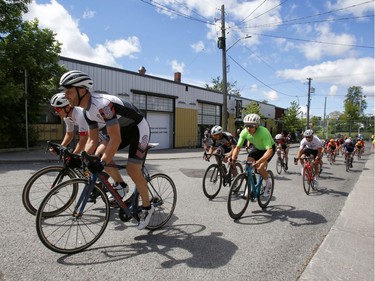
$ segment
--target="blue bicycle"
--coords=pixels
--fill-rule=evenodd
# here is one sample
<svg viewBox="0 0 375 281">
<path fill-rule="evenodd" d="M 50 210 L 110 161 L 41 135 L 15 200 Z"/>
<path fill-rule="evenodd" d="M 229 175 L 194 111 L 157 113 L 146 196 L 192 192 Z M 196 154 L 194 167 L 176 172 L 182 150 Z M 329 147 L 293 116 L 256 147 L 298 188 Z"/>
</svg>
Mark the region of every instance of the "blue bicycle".
<svg viewBox="0 0 375 281">
<path fill-rule="evenodd" d="M 268 175 L 271 179 L 272 183 L 271 187 L 267 189 L 266 184 L 262 177 L 251 163 L 246 162 L 246 168 L 245 172 L 238 175 L 234 180 L 230 189 L 228 200 L 227 204 L 228 212 L 231 218 L 235 219 L 239 219 L 243 215 L 247 208 L 250 201 L 254 201 L 257 200 L 259 205 L 262 209 L 267 207 L 270 202 L 271 201 L 274 189 L 274 176 L 271 170 L 267 170 Z"/>
</svg>

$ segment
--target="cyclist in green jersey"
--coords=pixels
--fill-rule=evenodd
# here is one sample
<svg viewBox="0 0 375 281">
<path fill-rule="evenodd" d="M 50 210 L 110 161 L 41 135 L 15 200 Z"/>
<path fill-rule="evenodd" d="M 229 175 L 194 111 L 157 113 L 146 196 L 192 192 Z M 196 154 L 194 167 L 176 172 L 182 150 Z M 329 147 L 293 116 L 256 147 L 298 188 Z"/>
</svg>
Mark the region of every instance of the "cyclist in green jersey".
<svg viewBox="0 0 375 281">
<path fill-rule="evenodd" d="M 260 126 L 260 116 L 256 114 L 249 114 L 244 117 L 244 121 L 245 127 L 241 132 L 238 140 L 237 145 L 232 154 L 232 161 L 236 161 L 241 148 L 245 140 L 249 141 L 251 144 L 250 150 L 248 156 L 248 161 L 253 163 L 256 167 L 263 178 L 266 182 L 266 188 L 263 196 L 267 197 L 269 189 L 272 184 L 271 180 L 268 176 L 268 174 L 266 170 L 268 162 L 271 160 L 276 150 L 276 146 L 271 134 L 266 127 Z"/>
</svg>

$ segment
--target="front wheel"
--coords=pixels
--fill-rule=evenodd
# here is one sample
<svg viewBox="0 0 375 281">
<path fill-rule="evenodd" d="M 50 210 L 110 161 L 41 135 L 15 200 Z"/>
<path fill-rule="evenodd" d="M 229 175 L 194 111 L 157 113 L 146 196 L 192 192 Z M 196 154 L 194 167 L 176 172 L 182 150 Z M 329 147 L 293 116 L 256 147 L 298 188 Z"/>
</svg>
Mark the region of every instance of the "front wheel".
<svg viewBox="0 0 375 281">
<path fill-rule="evenodd" d="M 271 185 L 267 190 L 266 181 L 264 180 L 262 180 L 260 188 L 260 192 L 258 198 L 258 205 L 262 208 L 266 208 L 269 204 L 272 198 L 274 190 L 274 176 L 272 171 L 271 170 L 267 170 L 268 176 L 271 180 Z"/>
<path fill-rule="evenodd" d="M 207 169 L 204 175 L 203 180 L 203 191 L 206 197 L 210 199 L 214 199 L 220 191 L 222 185 L 222 181 L 224 174 L 222 177 L 218 164 L 211 164 Z"/>
<path fill-rule="evenodd" d="M 245 212 L 250 200 L 251 194 L 250 185 L 248 177 L 246 172 L 238 175 L 234 180 L 230 189 L 228 197 L 227 207 L 229 215 L 233 219 L 239 219 Z"/>
<path fill-rule="evenodd" d="M 177 200 L 177 193 L 175 185 L 173 181 L 169 176 L 165 174 L 159 173 L 151 176 L 148 182 L 148 187 L 150 202 L 156 208 L 154 212 L 149 223 L 146 228 L 152 230 L 160 228 L 166 224 L 170 219 L 174 212 Z M 137 210 L 142 206 L 142 201 L 139 193 L 137 193 L 136 204 L 137 205 L 133 207 Z M 135 215 L 135 219 L 139 221 L 139 217 L 137 213 Z"/>
<path fill-rule="evenodd" d="M 84 191 L 88 181 L 84 179 L 71 179 L 60 184 L 50 191 L 41 203 L 36 215 L 36 227 L 38 236 L 42 243 L 49 249 L 55 252 L 63 254 L 72 254 L 80 252 L 94 244 L 100 237 L 103 233 L 108 223 L 110 216 L 110 208 L 108 199 L 104 191 L 95 185 L 94 189 L 95 193 L 99 194 L 96 200 L 88 201 L 82 213 L 78 215 L 75 210 L 78 201 L 81 197 L 86 195 Z M 78 194 L 73 201 L 69 200 L 71 192 L 78 188 Z M 53 213 L 56 215 L 45 217 L 44 213 Z M 68 206 L 66 202 L 70 202 Z"/>
<path fill-rule="evenodd" d="M 58 165 L 54 166 L 56 165 L 43 168 L 37 171 L 26 183 L 23 189 L 22 196 L 22 202 L 25 208 L 30 214 L 35 215 L 40 204 L 49 191 L 55 186 L 65 180 L 75 178 L 77 177 L 73 170 Z"/>
<path fill-rule="evenodd" d="M 310 191 L 310 186 L 311 188 L 309 177 L 309 169 L 308 167 L 304 167 L 303 170 L 303 174 L 302 179 L 303 183 L 303 187 L 306 194 L 309 195 Z"/>
<path fill-rule="evenodd" d="M 280 175 L 283 168 L 282 165 L 282 161 L 281 157 L 278 157 L 276 161 L 276 170 L 279 175 Z"/>
</svg>

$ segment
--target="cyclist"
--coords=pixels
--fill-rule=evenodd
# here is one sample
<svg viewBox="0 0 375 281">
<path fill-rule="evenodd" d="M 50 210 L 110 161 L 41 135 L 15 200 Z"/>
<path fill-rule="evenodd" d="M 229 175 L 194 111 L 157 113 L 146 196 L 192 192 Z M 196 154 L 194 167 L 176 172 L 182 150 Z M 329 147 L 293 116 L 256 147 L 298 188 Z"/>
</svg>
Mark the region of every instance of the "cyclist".
<svg viewBox="0 0 375 281">
<path fill-rule="evenodd" d="M 313 135 L 314 134 L 313 130 L 309 129 L 307 129 L 303 134 L 304 138 L 301 140 L 299 150 L 297 154 L 297 158 L 301 158 L 307 157 L 311 155 L 313 155 L 315 159 L 314 163 L 315 175 L 314 181 L 314 185 L 317 189 L 318 186 L 317 175 L 319 175 L 320 171 L 319 167 L 320 159 L 322 155 L 322 143 L 318 137 Z M 304 162 L 302 158 L 300 162 L 302 167 L 301 171 L 301 175 L 303 175 L 303 170 Z M 294 164 L 297 165 L 298 160 L 295 160 Z"/>
<path fill-rule="evenodd" d="M 357 141 L 355 145 L 357 153 L 360 154 L 358 153 L 363 153 L 364 151 L 364 146 L 365 144 L 363 140 L 359 138 L 357 138 Z"/>
<path fill-rule="evenodd" d="M 346 139 L 343 145 L 343 152 L 345 156 L 345 161 L 350 161 L 351 165 L 351 169 L 353 166 L 353 153 L 355 149 L 355 146 L 350 137 Z M 347 158 L 350 157 L 350 159 Z"/>
<path fill-rule="evenodd" d="M 272 182 L 268 175 L 268 172 L 266 171 L 267 165 L 272 158 L 276 151 L 276 146 L 271 134 L 266 127 L 260 126 L 260 116 L 257 114 L 249 114 L 244 117 L 243 123 L 244 121 L 245 128 L 241 131 L 237 145 L 233 151 L 231 160 L 236 161 L 241 148 L 246 140 L 251 143 L 248 156 L 248 161 L 253 163 L 253 164 L 258 170 L 263 179 L 266 181 L 266 187 L 263 196 L 268 198 L 269 194 L 269 189 L 271 188 Z"/>
<path fill-rule="evenodd" d="M 211 130 L 210 134 L 211 136 L 211 145 L 209 149 L 208 153 L 206 156 L 206 161 L 210 161 L 209 160 L 215 148 L 215 153 L 218 154 L 225 155 L 223 159 L 223 162 L 227 163 L 230 158 L 237 143 L 235 139 L 232 134 L 228 132 L 224 132 L 221 126 L 215 125 Z M 236 168 L 235 165 L 231 165 L 230 168 L 233 177 L 237 176 L 238 173 Z"/>
<path fill-rule="evenodd" d="M 61 146 L 67 147 L 73 139 L 75 126 L 78 126 L 79 140 L 76 146 L 73 151 L 73 153 L 79 153 L 83 151 L 88 138 L 88 126 L 83 114 L 83 109 L 79 107 L 71 108 L 68 101 L 65 97 L 65 93 L 58 93 L 51 97 L 50 103 L 54 110 L 57 115 L 62 119 L 63 119 L 66 126 L 66 132 L 62 141 Z"/>
<path fill-rule="evenodd" d="M 107 173 L 116 181 L 123 181 L 117 168 L 105 166 L 110 163 L 114 163 L 113 158 L 118 150 L 129 146 L 129 154 L 127 168 L 128 175 L 131 177 L 142 199 L 142 211 L 138 225 L 138 229 L 144 229 L 148 224 L 154 211 L 154 206 L 150 204 L 148 193 L 147 182 L 142 173 L 142 165 L 150 138 L 150 129 L 148 124 L 142 113 L 132 104 L 122 100 L 115 96 L 107 94 L 90 93 L 94 81 L 86 73 L 76 70 L 72 70 L 62 75 L 60 82 L 60 86 L 64 88 L 65 96 L 69 102 L 70 106 L 74 107 L 78 106 L 84 108 L 84 115 L 89 126 L 88 142 L 86 144 L 85 151 L 90 154 L 94 153 L 100 156 L 100 160 L 89 164 L 89 168 L 91 172 L 96 173 L 101 172 L 105 167 Z M 106 128 L 109 140 L 104 140 L 98 147 L 99 124 L 103 124 Z"/>
<path fill-rule="evenodd" d="M 337 152 L 338 148 L 334 139 L 330 139 L 328 143 L 327 144 L 327 153 L 331 153 L 331 157 L 333 157 L 333 162 L 335 162 L 335 159 L 337 155 Z"/>
<path fill-rule="evenodd" d="M 289 146 L 287 143 L 287 139 L 281 134 L 277 134 L 275 137 L 276 142 L 277 146 L 277 154 L 279 158 L 281 155 L 281 149 L 284 151 L 285 159 L 286 160 L 285 165 L 285 171 L 289 170 L 288 169 L 288 154 Z"/>
</svg>

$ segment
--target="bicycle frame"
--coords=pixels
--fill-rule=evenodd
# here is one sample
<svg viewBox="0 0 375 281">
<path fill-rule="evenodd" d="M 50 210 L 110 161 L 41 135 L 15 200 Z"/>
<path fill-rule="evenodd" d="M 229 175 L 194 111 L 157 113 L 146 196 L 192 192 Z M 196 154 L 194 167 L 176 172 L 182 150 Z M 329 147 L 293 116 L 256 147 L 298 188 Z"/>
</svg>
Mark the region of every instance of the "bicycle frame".
<svg viewBox="0 0 375 281">
<path fill-rule="evenodd" d="M 256 184 L 254 181 L 255 175 L 256 174 L 255 169 L 252 165 L 251 163 L 247 162 L 246 165 L 246 170 L 247 176 L 249 180 L 251 191 L 254 197 L 254 198 L 258 198 L 260 195 L 260 189 L 263 179 L 260 173 Z"/>
</svg>

